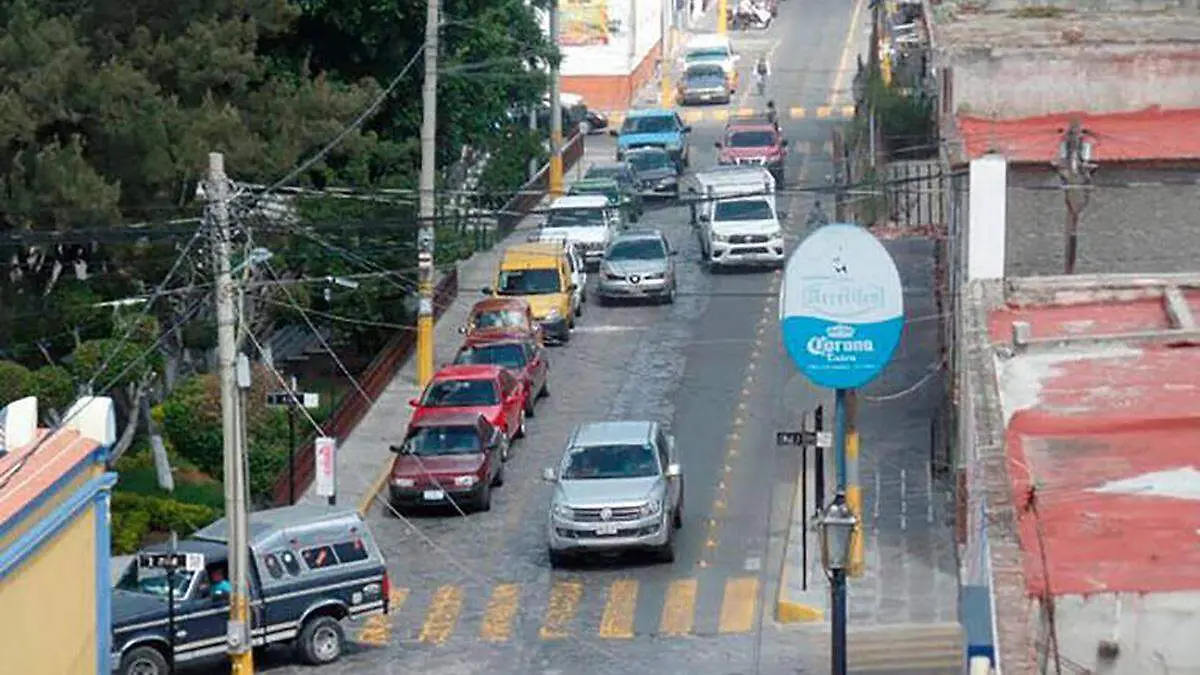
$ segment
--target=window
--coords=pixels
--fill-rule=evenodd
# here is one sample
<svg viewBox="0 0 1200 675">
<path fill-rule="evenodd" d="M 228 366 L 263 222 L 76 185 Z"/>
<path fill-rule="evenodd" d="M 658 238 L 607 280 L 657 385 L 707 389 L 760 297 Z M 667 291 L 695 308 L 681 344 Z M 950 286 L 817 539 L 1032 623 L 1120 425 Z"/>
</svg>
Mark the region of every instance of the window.
<svg viewBox="0 0 1200 675">
<path fill-rule="evenodd" d="M 500 372 L 500 381 L 503 394 L 506 398 L 514 393 L 517 387 L 517 380 L 507 372 Z"/>
<path fill-rule="evenodd" d="M 664 472 L 670 463 L 668 438 L 661 428 L 656 432 L 656 443 L 659 455 L 661 466 Z"/>
<path fill-rule="evenodd" d="M 534 295 L 551 294 L 561 292 L 562 287 L 558 269 L 553 267 L 546 268 L 517 270 L 504 270 L 499 273 L 498 293 L 502 295 Z"/>
<path fill-rule="evenodd" d="M 628 156 L 628 161 L 637 169 L 641 171 L 653 170 L 664 167 L 669 167 L 671 163 L 670 157 L 664 151 L 648 150 L 632 152 Z"/>
<path fill-rule="evenodd" d="M 116 586 L 117 589 L 140 594 L 166 598 L 168 594 L 168 576 L 166 570 L 162 568 L 142 567 L 135 560 L 126 569 Z M 173 582 L 173 595 L 178 599 L 185 596 L 192 581 L 193 573 L 180 569 L 175 572 Z"/>
<path fill-rule="evenodd" d="M 773 210 L 768 202 L 764 200 L 740 200 L 738 201 L 721 201 L 716 204 L 713 220 L 718 222 L 739 221 L 770 220 L 774 219 Z"/>
<path fill-rule="evenodd" d="M 474 326 L 478 328 L 495 328 L 499 329 L 510 328 L 525 328 L 528 324 L 525 313 L 521 310 L 511 309 L 495 310 L 482 311 L 475 317 Z"/>
<path fill-rule="evenodd" d="M 522 343 L 508 343 L 504 344 L 489 344 L 463 347 L 454 363 L 461 364 L 498 365 L 508 368 L 520 369 L 525 367 L 527 360 L 527 353 Z"/>
<path fill-rule="evenodd" d="M 630 117 L 625 120 L 620 131 L 623 134 L 644 134 L 667 133 L 675 132 L 679 129 L 679 125 L 674 115 L 656 115 L 652 116 Z"/>
<path fill-rule="evenodd" d="M 364 543 L 360 538 L 353 541 L 338 543 L 333 546 L 338 559 L 342 563 L 349 563 L 361 561 L 368 558 L 368 553 Z"/>
<path fill-rule="evenodd" d="M 284 571 L 277 557 L 273 554 L 267 554 L 261 557 L 261 562 L 271 578 L 278 579 L 283 576 Z"/>
<path fill-rule="evenodd" d="M 564 480 L 639 478 L 657 476 L 660 472 L 654 449 L 648 445 L 605 445 L 576 448 L 571 451 L 562 474 Z"/>
<path fill-rule="evenodd" d="M 292 551 L 282 551 L 279 555 L 280 560 L 290 576 L 296 576 L 300 574 L 301 569 L 298 561 L 295 555 Z"/>
<path fill-rule="evenodd" d="M 472 426 L 434 426 L 416 428 L 405 442 L 404 453 L 422 457 L 429 457 L 474 454 L 481 452 L 479 432 Z"/>
<path fill-rule="evenodd" d="M 668 256 L 662 240 L 645 238 L 647 239 L 631 239 L 614 243 L 606 257 L 609 261 L 632 260 L 661 260 Z"/>
<path fill-rule="evenodd" d="M 776 144 L 775 134 L 770 131 L 738 131 L 730 134 L 727 141 L 727 145 L 732 148 L 749 148 L 772 147 Z"/>
<path fill-rule="evenodd" d="M 331 546 L 320 546 L 303 550 L 301 555 L 309 569 L 319 569 L 335 565 L 337 564 L 337 560 Z"/>
<path fill-rule="evenodd" d="M 607 210 L 603 208 L 563 208 L 551 210 L 549 213 L 543 227 L 548 228 L 562 228 L 581 227 L 604 226 L 607 214 Z"/>
<path fill-rule="evenodd" d="M 468 407 L 496 405 L 498 401 L 494 385 L 491 380 L 475 379 L 468 380 L 442 380 L 433 382 L 428 388 L 421 404 L 427 407 Z"/>
</svg>

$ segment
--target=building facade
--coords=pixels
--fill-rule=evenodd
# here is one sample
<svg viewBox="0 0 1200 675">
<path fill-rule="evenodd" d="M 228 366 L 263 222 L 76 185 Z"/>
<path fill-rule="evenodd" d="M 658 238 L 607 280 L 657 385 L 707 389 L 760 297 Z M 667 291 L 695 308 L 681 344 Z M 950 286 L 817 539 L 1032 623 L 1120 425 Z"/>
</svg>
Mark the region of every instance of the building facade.
<svg viewBox="0 0 1200 675">
<path fill-rule="evenodd" d="M 38 399 L 31 397 L 10 403 L 0 413 L 0 613 L 6 618 L 4 630 L 0 632 L 0 652 L 3 656 L 3 671 L 28 675 L 56 675 L 110 672 L 111 598 L 109 495 L 117 476 L 106 469 L 106 456 L 115 439 L 115 420 L 111 398 L 83 397 L 69 409 L 63 425 L 53 430 L 38 428 Z"/>
</svg>

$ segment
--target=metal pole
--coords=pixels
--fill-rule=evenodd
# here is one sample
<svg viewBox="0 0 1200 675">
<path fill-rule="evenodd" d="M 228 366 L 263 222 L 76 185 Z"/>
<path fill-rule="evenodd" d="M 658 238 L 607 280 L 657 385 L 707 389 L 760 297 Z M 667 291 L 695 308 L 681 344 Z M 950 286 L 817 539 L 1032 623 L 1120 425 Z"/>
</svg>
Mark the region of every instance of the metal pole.
<svg viewBox="0 0 1200 675">
<path fill-rule="evenodd" d="M 295 417 L 295 405 L 293 401 L 288 407 L 288 456 L 289 478 L 288 488 L 289 500 L 289 505 L 295 505 L 295 446 L 296 442 Z"/>
<path fill-rule="evenodd" d="M 831 671 L 832 675 L 847 675 L 847 618 L 846 571 L 841 569 L 835 569 L 831 571 L 832 591 L 832 602 Z"/>
<path fill-rule="evenodd" d="M 421 144 L 421 162 L 419 182 L 419 217 L 418 252 L 419 292 L 417 350 L 417 369 L 419 386 L 424 387 L 432 377 L 434 356 L 433 305 L 433 265 L 436 235 L 435 220 L 436 139 L 437 123 L 437 69 L 439 46 L 439 0 L 428 0 L 424 49 L 423 116 L 420 138 Z"/>
<path fill-rule="evenodd" d="M 864 563 L 864 543 L 862 535 L 862 492 L 859 471 L 859 460 L 860 438 L 857 427 L 858 407 L 858 395 L 856 390 L 848 390 L 845 397 L 845 420 L 846 428 L 845 437 L 846 459 L 846 498 L 848 506 L 856 518 L 852 541 L 849 575 L 856 578 L 862 576 Z"/>
<path fill-rule="evenodd" d="M 174 675 L 176 668 L 176 660 L 175 656 L 176 644 L 175 588 L 175 566 L 173 557 L 168 562 L 167 568 L 168 602 L 168 652 L 167 656 L 168 666 L 168 675 Z M 171 535 L 171 550 L 172 557 L 177 551 L 177 534 L 172 530 Z"/>
<path fill-rule="evenodd" d="M 243 450 L 239 430 L 239 395 L 235 370 L 236 347 L 235 294 L 230 262 L 229 185 L 225 172 L 223 154 L 210 152 L 207 190 L 215 269 L 218 346 L 218 359 L 222 412 L 222 428 L 225 477 L 225 504 L 228 521 L 231 593 L 227 637 L 233 675 L 250 675 L 253 671 L 253 662 L 248 637 L 248 591 L 246 533 L 246 505 L 242 483 Z"/>
<path fill-rule="evenodd" d="M 551 151 L 548 180 L 548 192 L 553 198 L 562 195 L 564 183 L 562 112 L 561 97 L 561 75 L 559 62 L 555 59 L 551 64 L 550 141 Z M 550 0 L 549 29 L 551 43 L 557 47 L 560 40 L 560 22 L 558 0 Z"/>
<path fill-rule="evenodd" d="M 809 525 L 808 510 L 807 468 L 808 460 L 807 446 L 801 446 L 802 459 L 801 470 L 801 502 L 802 516 L 801 521 L 805 530 L 801 539 L 802 553 L 802 590 L 808 591 L 808 529 Z"/>
<path fill-rule="evenodd" d="M 660 106 L 665 107 L 671 107 L 673 103 L 673 96 L 670 73 L 672 65 L 670 61 L 673 29 L 670 18 L 673 0 L 661 0 L 661 21 L 662 25 L 660 43 L 660 69 L 661 97 Z"/>
<path fill-rule="evenodd" d="M 838 388 L 835 392 L 834 427 L 834 445 L 836 472 L 836 482 L 837 492 L 844 493 L 847 483 L 846 422 L 846 400 L 847 390 Z"/>
<path fill-rule="evenodd" d="M 824 448 L 819 444 L 815 446 L 814 469 L 815 499 L 814 513 L 822 511 L 825 507 L 825 489 L 826 485 L 825 468 L 825 457 Z M 814 429 L 818 433 L 825 431 L 824 418 L 824 407 L 819 405 L 814 414 Z"/>
<path fill-rule="evenodd" d="M 529 129 L 532 135 L 536 135 L 539 129 L 538 120 L 538 108 L 532 105 L 529 110 Z M 530 157 L 528 168 L 528 180 L 531 181 L 536 177 L 539 170 L 539 162 L 537 157 Z"/>
</svg>

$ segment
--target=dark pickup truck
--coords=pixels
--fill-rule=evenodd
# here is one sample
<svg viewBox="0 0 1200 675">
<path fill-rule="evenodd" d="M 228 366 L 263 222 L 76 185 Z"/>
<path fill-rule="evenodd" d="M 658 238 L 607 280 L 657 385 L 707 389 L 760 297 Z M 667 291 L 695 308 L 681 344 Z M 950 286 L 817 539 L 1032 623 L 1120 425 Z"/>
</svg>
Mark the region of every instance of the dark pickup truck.
<svg viewBox="0 0 1200 675">
<path fill-rule="evenodd" d="M 323 665 L 339 660 L 344 650 L 343 620 L 388 612 L 390 587 L 385 562 L 368 527 L 356 511 L 342 508 L 301 505 L 252 513 L 249 525 L 250 565 L 251 643 L 256 649 L 279 644 L 293 645 L 304 662 Z M 177 570 L 174 575 L 175 620 L 174 661 L 181 665 L 219 658 L 228 651 L 229 592 L 213 579 L 228 578 L 227 523 L 223 518 L 178 543 L 176 551 L 202 561 L 202 569 L 194 571 Z M 113 634 L 112 671 L 121 675 L 166 675 L 169 671 L 168 578 L 162 568 L 142 567 L 137 555 L 115 585 L 112 598 Z M 166 553 L 167 545 L 147 548 L 143 553 Z"/>
</svg>

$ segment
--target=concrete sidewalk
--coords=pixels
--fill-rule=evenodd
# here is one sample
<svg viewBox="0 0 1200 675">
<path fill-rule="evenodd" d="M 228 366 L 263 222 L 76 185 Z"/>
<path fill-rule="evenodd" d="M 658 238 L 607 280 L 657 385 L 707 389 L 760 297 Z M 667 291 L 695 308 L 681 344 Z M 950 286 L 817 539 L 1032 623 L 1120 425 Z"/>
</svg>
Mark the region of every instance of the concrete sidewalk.
<svg viewBox="0 0 1200 675">
<path fill-rule="evenodd" d="M 354 505 L 363 515 L 369 510 L 372 502 L 385 485 L 392 459 L 389 445 L 402 442 L 412 410 L 407 402 L 422 393 L 417 381 L 416 362 L 410 359 L 403 366 L 343 443 L 338 447 L 336 466 L 337 500 L 339 504 Z M 485 251 L 478 252 L 457 264 L 459 293 L 435 324 L 435 365 L 451 362 L 463 339 L 458 330 L 465 322 L 471 307 L 482 298 L 481 289 L 492 284 L 499 259 L 504 249 L 513 244 L 525 241 L 536 226 L 537 220 L 537 216 L 525 218 L 507 238 Z M 585 141 L 584 154 L 565 178 L 568 183 L 581 176 L 592 163 L 611 160 L 612 146 L 593 141 L 590 145 Z M 311 504 L 323 503 L 325 498 L 316 495 L 315 483 L 296 501 Z"/>
</svg>

